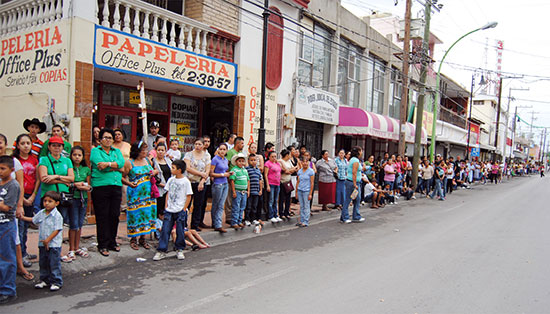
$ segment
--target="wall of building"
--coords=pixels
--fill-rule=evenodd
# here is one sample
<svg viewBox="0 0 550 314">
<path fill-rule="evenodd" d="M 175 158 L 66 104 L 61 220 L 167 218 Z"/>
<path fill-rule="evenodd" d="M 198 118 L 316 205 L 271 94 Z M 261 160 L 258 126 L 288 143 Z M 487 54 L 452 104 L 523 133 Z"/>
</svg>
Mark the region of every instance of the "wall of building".
<svg viewBox="0 0 550 314">
<path fill-rule="evenodd" d="M 188 17 L 207 24 L 232 34 L 239 35 L 239 25 L 240 11 L 237 6 L 239 5 L 240 0 L 229 0 L 225 1 L 213 0 L 185 0 L 185 15 Z"/>
</svg>

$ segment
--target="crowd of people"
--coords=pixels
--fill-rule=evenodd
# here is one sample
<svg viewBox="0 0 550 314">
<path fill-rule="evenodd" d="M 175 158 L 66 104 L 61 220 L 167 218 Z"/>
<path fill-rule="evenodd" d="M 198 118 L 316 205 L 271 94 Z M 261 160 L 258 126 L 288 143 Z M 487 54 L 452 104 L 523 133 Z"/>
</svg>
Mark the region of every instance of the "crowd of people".
<svg viewBox="0 0 550 314">
<path fill-rule="evenodd" d="M 15 280 L 17 274 L 32 282 L 35 276 L 26 269 L 37 256 L 27 252 L 27 233 L 29 228 L 38 228 L 40 278 L 35 287 L 58 291 L 63 285 L 61 263 L 90 256 L 88 250 L 80 245 L 81 231 L 88 213 L 95 214 L 98 253 L 106 257 L 121 250 L 117 240 L 121 210 L 126 212 L 127 235 L 132 250 L 153 249 L 146 235 L 155 234 L 159 240 L 153 260 L 166 259 L 170 238 L 174 244 L 177 259 L 184 260 L 184 248 L 205 249 L 211 246 L 199 235 L 203 228 L 211 228 L 220 233 L 229 232 L 223 223 L 237 231 L 253 225 L 258 230 L 268 221 L 274 224 L 295 219 L 297 227 L 304 228 L 309 226 L 315 192 L 322 211 L 340 210 L 340 223 L 365 222 L 358 208 L 369 203 L 373 209 L 396 203 L 402 197 L 410 201 L 420 195 L 443 201 L 457 188 L 469 188 L 474 181 L 499 183 L 504 176 L 524 175 L 534 171 L 544 173 L 544 167 L 533 167 L 529 164 L 519 163 L 508 166 L 504 163 L 463 160 L 459 157 L 444 159 L 438 155 L 432 164 L 424 156 L 418 170 L 418 186 L 412 184 L 412 165 L 407 156 L 385 154 L 379 157 L 365 156 L 362 147 L 353 147 L 350 151 L 340 150 L 334 159 L 325 149 L 316 160 L 305 146 L 290 146 L 277 153 L 272 143 L 267 143 L 262 154 L 254 142 L 245 149 L 244 139 L 232 134 L 226 142 L 210 150 L 211 139 L 207 136 L 195 139 L 193 151 L 181 152 L 177 140 L 169 140 L 159 134 L 159 122 L 151 121 L 147 138 L 131 144 L 124 141 L 124 131 L 93 128 L 93 147 L 89 153 L 82 146 L 73 146 L 64 139 L 64 128 L 59 125 L 52 126 L 50 138 L 43 143 L 37 135 L 46 131 L 46 124 L 36 119 L 26 119 L 22 126 L 29 132 L 18 136 L 13 144 L 11 156 L 6 155 L 9 140 L 0 133 L 0 303 L 8 302 L 16 297 Z M 61 254 L 63 226 L 68 226 L 69 249 L 66 255 Z M 205 218 L 209 194 L 211 197 L 211 225 L 207 225 Z M 291 208 L 292 202 L 299 203 L 299 218 Z"/>
</svg>

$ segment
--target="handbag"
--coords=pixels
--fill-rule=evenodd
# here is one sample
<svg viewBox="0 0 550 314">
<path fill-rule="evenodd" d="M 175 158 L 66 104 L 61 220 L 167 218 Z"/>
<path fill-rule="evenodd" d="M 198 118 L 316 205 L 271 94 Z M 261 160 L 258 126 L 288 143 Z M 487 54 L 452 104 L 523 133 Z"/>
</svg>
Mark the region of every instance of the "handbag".
<svg viewBox="0 0 550 314">
<path fill-rule="evenodd" d="M 289 181 L 285 183 L 284 182 L 283 186 L 285 190 L 286 193 L 292 193 L 290 192 L 294 191 L 294 187 L 291 181 Z"/>
<path fill-rule="evenodd" d="M 152 176 L 152 174 L 150 178 L 151 188 L 151 198 L 158 198 L 160 197 L 160 193 L 157 184 L 157 182 L 160 182 L 160 179 L 157 178 L 157 176 Z M 150 166 L 153 167 L 153 165 Z"/>
<path fill-rule="evenodd" d="M 60 205 L 63 207 L 68 207 L 72 206 L 72 201 L 74 197 L 74 189 L 71 194 L 71 188 L 68 193 L 64 192 L 60 192 L 58 185 L 58 183 L 55 184 L 57 192 L 60 194 L 61 198 Z M 53 163 L 49 157 L 48 155 L 48 160 L 49 160 L 52 167 L 53 174 L 56 175 L 55 169 Z"/>
</svg>

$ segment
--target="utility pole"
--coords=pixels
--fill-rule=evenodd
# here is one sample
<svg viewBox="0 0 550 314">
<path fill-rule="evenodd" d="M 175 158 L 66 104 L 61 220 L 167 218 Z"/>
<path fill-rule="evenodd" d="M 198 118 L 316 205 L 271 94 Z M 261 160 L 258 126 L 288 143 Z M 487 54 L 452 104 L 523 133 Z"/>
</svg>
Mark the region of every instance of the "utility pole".
<svg viewBox="0 0 550 314">
<path fill-rule="evenodd" d="M 427 65 L 430 60 L 427 60 L 430 34 L 431 4 L 432 6 L 431 0 L 426 0 L 425 5 L 425 21 L 423 39 L 421 53 L 420 91 L 417 104 L 416 113 L 415 141 L 412 171 L 412 184 L 416 187 L 418 183 L 418 168 L 420 160 L 423 118 L 424 106 L 426 90 L 427 70 Z"/>
<path fill-rule="evenodd" d="M 499 149 L 498 140 L 500 119 L 501 107 L 501 101 L 502 97 L 501 96 L 502 92 L 503 78 L 501 77 L 499 81 L 498 100 L 497 109 L 497 113 L 495 131 L 496 129 L 495 136 L 495 151 L 493 159 L 494 160 L 496 161 L 497 153 L 498 147 Z"/>
<path fill-rule="evenodd" d="M 269 0 L 264 0 L 263 24 L 263 33 L 261 69 L 261 86 L 260 109 L 260 126 L 258 130 L 258 150 L 263 150 L 265 143 L 265 113 L 266 91 L 266 72 L 267 66 L 268 32 L 269 18 L 270 14 L 269 7 Z"/>
<path fill-rule="evenodd" d="M 544 128 L 544 132 L 542 133 L 541 131 L 541 136 L 539 150 L 539 154 L 538 158 L 540 162 L 542 159 L 543 142 L 543 140 L 546 136 L 546 128 Z"/>
<path fill-rule="evenodd" d="M 399 142 L 398 147 L 398 154 L 402 156 L 405 154 L 406 142 L 405 137 L 407 118 L 408 90 L 409 74 L 409 66 L 410 44 L 411 18 L 411 14 L 412 0 L 406 0 L 405 24 L 404 35 L 403 60 L 402 71 L 402 88 L 400 108 Z"/>
</svg>

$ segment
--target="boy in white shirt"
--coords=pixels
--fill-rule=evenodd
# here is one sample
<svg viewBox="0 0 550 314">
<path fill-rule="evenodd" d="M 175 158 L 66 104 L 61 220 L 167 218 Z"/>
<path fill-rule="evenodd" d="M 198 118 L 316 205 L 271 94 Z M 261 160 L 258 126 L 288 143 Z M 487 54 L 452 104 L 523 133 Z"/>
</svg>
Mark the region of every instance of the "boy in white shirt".
<svg viewBox="0 0 550 314">
<path fill-rule="evenodd" d="M 174 242 L 178 260 L 183 260 L 185 257 L 183 251 L 185 248 L 185 238 L 184 234 L 187 221 L 187 210 L 193 193 L 190 181 L 184 175 L 186 168 L 185 162 L 181 160 L 175 160 L 172 164 L 171 169 L 172 177 L 170 177 L 164 188 L 167 192 L 166 201 L 166 205 L 162 229 L 156 254 L 153 258 L 154 262 L 164 259 L 166 255 L 168 243 L 173 226 L 176 225 L 176 237 Z"/>
<path fill-rule="evenodd" d="M 176 139 L 172 139 L 170 142 L 170 148 L 166 153 L 166 154 L 172 161 L 181 159 L 181 152 L 179 149 L 179 141 Z"/>
</svg>

